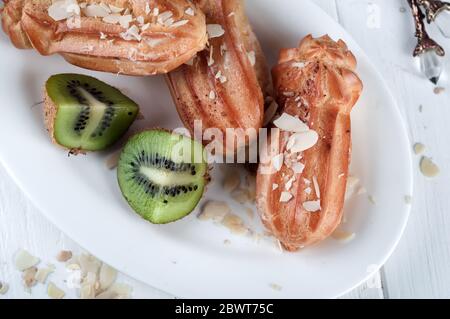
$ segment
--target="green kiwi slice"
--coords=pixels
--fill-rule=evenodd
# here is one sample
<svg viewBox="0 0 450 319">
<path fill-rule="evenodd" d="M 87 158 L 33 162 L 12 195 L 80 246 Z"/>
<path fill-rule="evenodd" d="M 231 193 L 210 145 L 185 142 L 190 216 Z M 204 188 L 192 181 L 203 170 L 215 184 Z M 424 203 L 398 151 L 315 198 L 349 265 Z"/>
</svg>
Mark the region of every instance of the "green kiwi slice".
<svg viewBox="0 0 450 319">
<path fill-rule="evenodd" d="M 155 224 L 163 224 L 172 222 L 182 218 L 192 212 L 197 205 L 203 194 L 208 177 L 208 167 L 203 155 L 204 151 L 203 145 L 187 137 L 159 129 L 154 129 L 137 134 L 128 141 L 121 154 L 118 164 L 118 182 L 123 195 L 133 209 L 145 219 Z"/>
<path fill-rule="evenodd" d="M 103 150 L 118 140 L 126 132 L 137 116 L 139 109 L 137 104 L 115 88 L 95 78 L 89 76 L 76 74 L 59 74 L 50 77 L 46 83 L 45 112 L 46 124 L 54 142 L 70 150 L 87 151 L 94 151 Z"/>
</svg>

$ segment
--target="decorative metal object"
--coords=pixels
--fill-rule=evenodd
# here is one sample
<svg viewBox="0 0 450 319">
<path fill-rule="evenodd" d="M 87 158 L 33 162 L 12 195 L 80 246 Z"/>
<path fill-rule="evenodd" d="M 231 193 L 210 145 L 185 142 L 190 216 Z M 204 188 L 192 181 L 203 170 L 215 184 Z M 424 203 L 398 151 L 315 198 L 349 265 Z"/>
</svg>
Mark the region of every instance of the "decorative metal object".
<svg viewBox="0 0 450 319">
<path fill-rule="evenodd" d="M 426 30 L 424 20 L 426 18 L 420 7 L 420 3 L 424 2 L 428 2 L 430 10 L 437 8 L 431 4 L 435 1 L 427 0 L 407 0 L 412 10 L 415 24 L 416 32 L 415 36 L 417 37 L 418 43 L 414 51 L 413 56 L 418 57 L 420 64 L 420 70 L 432 83 L 437 84 L 443 71 L 443 57 L 445 53 L 444 49 L 435 41 L 429 36 Z"/>
<path fill-rule="evenodd" d="M 446 38 L 450 38 L 450 3 L 442 1 L 436 0 L 418 0 L 418 4 L 424 8 L 426 12 L 427 22 L 430 23 L 434 22 L 438 27 L 440 31 Z"/>
</svg>

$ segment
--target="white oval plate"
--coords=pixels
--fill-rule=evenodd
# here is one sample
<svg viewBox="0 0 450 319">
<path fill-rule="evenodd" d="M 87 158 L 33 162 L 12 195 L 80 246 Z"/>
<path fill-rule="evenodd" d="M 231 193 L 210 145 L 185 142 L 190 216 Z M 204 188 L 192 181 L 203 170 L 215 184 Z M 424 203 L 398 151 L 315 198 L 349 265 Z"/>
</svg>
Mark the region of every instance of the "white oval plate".
<svg viewBox="0 0 450 319">
<path fill-rule="evenodd" d="M 354 240 L 345 244 L 332 239 L 298 253 L 281 253 L 272 242 L 265 239 L 258 244 L 252 238 L 232 235 L 226 228 L 197 220 L 194 213 L 183 220 L 166 226 L 151 225 L 134 214 L 122 198 L 117 184 L 115 171 L 109 171 L 105 164 L 107 154 L 94 154 L 68 158 L 66 152 L 50 143 L 42 122 L 42 106 L 30 107 L 41 100 L 44 81 L 52 74 L 66 72 L 91 74 L 122 89 L 141 105 L 146 120 L 138 122 L 136 126 L 176 128 L 181 125 L 162 77 L 136 78 L 91 72 L 68 65 L 59 56 L 43 57 L 32 51 L 18 51 L 11 46 L 5 35 L 0 35 L 0 95 L 1 99 L 0 134 L 0 159 L 16 181 L 48 219 L 89 251 L 118 269 L 157 288 L 180 297 L 293 298 L 336 297 L 355 287 L 376 271 L 387 259 L 399 240 L 408 218 L 409 208 L 404 198 L 412 193 L 412 170 L 408 139 L 398 110 L 384 82 L 366 56 L 343 29 L 320 9 L 308 1 L 277 0 L 275 11 L 273 0 L 249 0 L 247 6 L 250 17 L 272 65 L 280 48 L 296 46 L 301 38 L 309 33 L 318 36 L 328 33 L 334 38 L 344 38 L 359 60 L 358 71 L 365 85 L 364 93 L 353 113 L 353 162 L 351 171 L 358 177 L 377 203 L 371 203 L 366 195 L 357 196 L 348 202 L 345 229 L 356 234 Z M 224 169 L 215 169 L 215 179 L 203 199 L 228 199 L 219 185 Z M 245 216 L 243 206 L 232 204 L 235 212 Z M 225 238 L 231 242 L 224 246 Z"/>
</svg>

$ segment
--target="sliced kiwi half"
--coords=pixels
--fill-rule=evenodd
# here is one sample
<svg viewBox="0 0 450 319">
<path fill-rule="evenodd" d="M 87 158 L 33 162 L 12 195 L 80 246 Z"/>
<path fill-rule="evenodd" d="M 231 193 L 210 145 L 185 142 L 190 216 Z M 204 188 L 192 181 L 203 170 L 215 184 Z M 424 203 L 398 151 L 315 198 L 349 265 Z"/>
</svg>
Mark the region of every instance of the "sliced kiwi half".
<svg viewBox="0 0 450 319">
<path fill-rule="evenodd" d="M 159 129 L 154 129 L 137 134 L 130 139 L 122 151 L 118 164 L 118 181 L 123 195 L 133 209 L 145 219 L 155 224 L 163 224 L 173 222 L 186 216 L 194 210 L 202 196 L 208 179 L 208 166 L 203 155 L 204 151 L 203 145 L 187 137 Z"/>
<path fill-rule="evenodd" d="M 72 151 L 94 151 L 103 150 L 118 140 L 126 132 L 137 116 L 139 109 L 137 104 L 115 88 L 95 78 L 89 76 L 76 74 L 59 74 L 50 77 L 46 83 L 45 90 L 45 117 L 47 127 L 54 142 Z"/>
</svg>

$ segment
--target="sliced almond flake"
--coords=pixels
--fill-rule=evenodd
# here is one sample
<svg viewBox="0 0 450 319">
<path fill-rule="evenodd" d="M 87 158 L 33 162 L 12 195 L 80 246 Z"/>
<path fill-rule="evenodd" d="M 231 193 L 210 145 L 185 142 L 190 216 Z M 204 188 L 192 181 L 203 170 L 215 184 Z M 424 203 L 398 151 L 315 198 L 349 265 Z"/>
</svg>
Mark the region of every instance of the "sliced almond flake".
<svg viewBox="0 0 450 319">
<path fill-rule="evenodd" d="M 306 178 L 303 178 L 304 182 L 306 185 L 310 185 L 311 183 L 311 181 Z"/>
<path fill-rule="evenodd" d="M 138 16 L 136 19 L 136 20 L 140 25 L 144 25 L 145 21 L 144 17 L 142 16 Z"/>
<path fill-rule="evenodd" d="M 277 172 L 281 170 L 284 160 L 284 155 L 285 154 L 281 153 L 272 158 L 271 162 L 273 167 L 276 171 Z"/>
<path fill-rule="evenodd" d="M 80 15 L 80 8 L 76 0 L 61 0 L 53 2 L 49 7 L 47 12 L 49 16 L 55 21 L 59 21 L 67 19 L 77 15 Z"/>
<path fill-rule="evenodd" d="M 227 48 L 226 43 L 222 43 L 220 47 L 220 52 L 221 56 L 223 56 L 227 50 Z"/>
<path fill-rule="evenodd" d="M 153 10 L 153 16 L 158 16 L 159 14 L 159 8 L 155 7 Z"/>
<path fill-rule="evenodd" d="M 228 17 L 231 17 L 235 15 L 235 12 L 234 11 L 230 13 L 229 12 Z"/>
<path fill-rule="evenodd" d="M 318 201 L 307 201 L 303 203 L 303 208 L 308 212 L 312 212 L 310 213 L 316 212 L 320 210 L 321 210 L 320 200 L 316 200 Z"/>
<path fill-rule="evenodd" d="M 216 95 L 214 91 L 212 89 L 209 93 L 209 99 L 214 100 L 216 99 Z"/>
<path fill-rule="evenodd" d="M 426 149 L 425 145 L 424 145 L 420 143 L 416 143 L 414 146 L 414 152 L 417 156 L 418 155 L 422 154 L 425 150 Z"/>
<path fill-rule="evenodd" d="M 147 23 L 141 26 L 141 31 L 145 31 L 148 30 L 151 25 L 150 23 Z"/>
<path fill-rule="evenodd" d="M 276 291 L 280 291 L 282 290 L 282 286 L 279 285 L 274 283 L 270 283 L 269 286 L 270 288 Z"/>
<path fill-rule="evenodd" d="M 243 220 L 238 216 L 234 214 L 230 213 L 229 212 L 224 218 L 221 223 L 221 224 L 227 228 L 234 234 L 243 235 L 247 233 L 249 231 L 247 227 L 245 227 Z"/>
<path fill-rule="evenodd" d="M 148 15 L 149 15 L 151 11 L 150 4 L 147 2 L 145 6 L 145 14 Z"/>
<path fill-rule="evenodd" d="M 103 17 L 102 20 L 103 22 L 111 24 L 115 24 L 119 23 L 121 19 L 121 15 L 119 14 L 110 14 L 110 15 Z"/>
<path fill-rule="evenodd" d="M 214 63 L 215 62 L 213 56 L 214 46 L 210 46 L 209 49 L 209 57 L 207 62 L 208 66 L 212 66 Z"/>
<path fill-rule="evenodd" d="M 48 266 L 50 267 L 42 268 L 38 269 L 37 274 L 36 272 L 35 278 L 37 281 L 38 282 L 44 285 L 49 275 L 55 271 L 55 267 L 53 266 Z"/>
<path fill-rule="evenodd" d="M 286 97 L 294 97 L 295 95 L 295 93 L 293 92 L 288 92 L 290 91 L 286 92 L 283 92 L 283 95 Z"/>
<path fill-rule="evenodd" d="M 289 202 L 293 197 L 293 195 L 289 192 L 282 192 L 280 196 L 280 202 L 285 203 Z"/>
<path fill-rule="evenodd" d="M 179 27 L 185 25 L 190 21 L 188 20 L 182 20 L 178 21 L 172 24 L 172 27 L 177 28 L 175 27 Z"/>
<path fill-rule="evenodd" d="M 0 295 L 5 295 L 9 289 L 9 285 L 7 283 L 1 282 L 0 283 Z"/>
<path fill-rule="evenodd" d="M 305 132 L 309 131 L 309 127 L 303 122 L 298 118 L 291 115 L 287 113 L 283 113 L 280 117 L 273 122 L 275 126 L 284 131 L 291 132 Z"/>
<path fill-rule="evenodd" d="M 125 9 L 118 7 L 117 7 L 113 5 L 109 4 L 109 7 L 112 13 L 120 13 Z"/>
<path fill-rule="evenodd" d="M 95 284 L 88 283 L 84 283 L 81 285 L 80 292 L 80 299 L 94 299 L 95 297 Z"/>
<path fill-rule="evenodd" d="M 104 263 L 103 263 L 100 270 L 99 277 L 100 288 L 101 290 L 105 290 L 109 288 L 116 280 L 117 276 L 117 270 Z"/>
<path fill-rule="evenodd" d="M 71 251 L 63 250 L 57 254 L 56 259 L 59 262 L 65 262 L 72 258 L 72 253 Z"/>
<path fill-rule="evenodd" d="M 321 198 L 320 189 L 316 176 L 313 177 L 313 182 L 315 193 L 318 199 L 320 199 Z"/>
<path fill-rule="evenodd" d="M 254 210 L 251 208 L 247 207 L 246 206 L 245 211 L 249 219 L 253 219 L 254 217 Z"/>
<path fill-rule="evenodd" d="M 126 284 L 116 283 L 115 283 L 108 289 L 100 294 L 96 296 L 96 299 L 129 299 L 131 296 L 132 291 L 132 287 Z"/>
<path fill-rule="evenodd" d="M 227 82 L 227 77 L 223 75 L 222 74 L 219 78 L 220 83 L 222 83 L 223 85 L 223 83 Z"/>
<path fill-rule="evenodd" d="M 119 23 L 121 27 L 125 29 L 129 29 L 130 26 L 129 26 L 133 19 L 131 15 L 124 15 L 119 17 Z"/>
<path fill-rule="evenodd" d="M 256 62 L 256 56 L 254 51 L 249 51 L 251 52 L 247 52 L 247 56 L 249 60 L 251 65 L 254 66 L 255 66 Z"/>
<path fill-rule="evenodd" d="M 347 243 L 348 242 L 352 241 L 355 237 L 356 235 L 357 234 L 338 229 L 334 233 L 333 231 L 332 238 L 334 238 L 336 240 Z"/>
<path fill-rule="evenodd" d="M 168 27 L 172 27 L 174 23 L 175 22 L 173 18 L 168 18 L 170 19 L 165 20 L 163 24 L 164 26 Z"/>
<path fill-rule="evenodd" d="M 172 18 L 173 14 L 173 12 L 169 11 L 164 11 L 158 15 L 157 22 L 160 24 L 164 24 L 166 21 L 167 20 Z"/>
<path fill-rule="evenodd" d="M 40 259 L 36 257 L 31 255 L 30 253 L 25 250 L 21 249 L 23 250 L 18 251 L 15 256 L 15 266 L 17 270 L 22 271 L 23 271 L 38 264 L 40 261 Z"/>
<path fill-rule="evenodd" d="M 233 173 L 229 174 L 227 174 L 224 180 L 223 186 L 224 190 L 230 193 L 237 189 L 239 187 L 241 180 L 240 182 L 240 178 L 239 174 Z"/>
<path fill-rule="evenodd" d="M 102 263 L 101 261 L 100 261 L 95 257 L 91 255 L 87 254 L 81 254 L 79 257 L 80 266 L 83 274 L 85 275 L 88 273 L 92 273 L 96 274 L 100 268 Z"/>
<path fill-rule="evenodd" d="M 238 189 L 231 193 L 231 197 L 237 202 L 241 204 L 245 204 L 252 201 L 252 197 L 249 191 L 244 189 Z"/>
<path fill-rule="evenodd" d="M 304 192 L 308 195 L 310 195 L 312 191 L 311 187 L 306 187 L 308 188 L 305 188 Z"/>
<path fill-rule="evenodd" d="M 126 32 L 120 34 L 123 39 L 128 41 L 132 40 L 136 40 L 141 41 L 142 39 L 142 37 L 140 35 L 139 29 L 136 25 L 132 25 Z"/>
<path fill-rule="evenodd" d="M 100 33 L 100 39 L 102 40 L 107 39 L 107 35 L 105 33 L 101 32 Z"/>
<path fill-rule="evenodd" d="M 338 177 L 339 179 L 344 177 L 346 175 L 343 173 L 339 174 Z"/>
<path fill-rule="evenodd" d="M 65 292 L 56 286 L 53 282 L 49 282 L 48 286 L 47 287 L 47 294 L 50 298 L 55 299 L 61 299 L 65 296 Z"/>
<path fill-rule="evenodd" d="M 123 13 L 123 15 L 127 15 L 130 14 L 131 10 L 128 8 L 127 7 Z"/>
<path fill-rule="evenodd" d="M 264 115 L 263 126 L 266 126 L 271 122 L 275 115 L 279 107 L 279 106 L 276 101 L 272 100 L 272 101 L 268 107 L 265 111 Z"/>
<path fill-rule="evenodd" d="M 220 70 L 216 73 L 215 78 L 215 79 L 219 79 L 222 75 L 221 71 Z"/>
<path fill-rule="evenodd" d="M 193 9 L 190 7 L 185 10 L 185 14 L 192 16 L 196 15 L 195 14 L 194 9 Z"/>
<path fill-rule="evenodd" d="M 302 174 L 304 170 L 305 166 L 305 165 L 299 162 L 295 162 L 297 163 L 293 163 L 291 168 L 292 168 L 295 174 Z"/>
<path fill-rule="evenodd" d="M 209 39 L 214 38 L 220 37 L 224 35 L 225 31 L 223 27 L 219 24 L 207 24 L 206 26 Z"/>
<path fill-rule="evenodd" d="M 96 4 L 89 4 L 83 11 L 84 15 L 85 15 L 88 17 L 100 17 L 102 18 L 107 16 L 111 13 L 109 7 L 104 6 Z"/>
<path fill-rule="evenodd" d="M 272 190 L 275 190 L 279 188 L 279 185 L 275 183 L 273 183 L 272 186 Z"/>
<path fill-rule="evenodd" d="M 308 130 L 310 131 L 299 133 L 295 133 L 290 136 L 287 149 L 291 152 L 293 153 L 297 153 L 305 151 L 313 147 L 317 144 L 319 137 L 317 132 L 313 130 Z"/>
<path fill-rule="evenodd" d="M 36 280 L 35 277 L 37 272 L 37 268 L 34 266 L 25 270 L 22 274 L 22 278 L 24 286 L 29 288 L 35 285 L 36 284 Z"/>
<path fill-rule="evenodd" d="M 307 64 L 308 63 L 302 62 L 293 62 L 292 65 L 293 67 L 300 68 L 300 69 L 305 67 Z"/>
<path fill-rule="evenodd" d="M 286 182 L 285 187 L 286 191 L 290 191 L 296 179 L 295 176 L 293 176 Z"/>
<path fill-rule="evenodd" d="M 222 221 L 225 216 L 231 212 L 231 210 L 228 204 L 224 202 L 218 201 L 208 201 L 203 207 L 201 213 L 197 215 L 198 220 L 206 221 L 211 220 L 215 222 L 219 222 Z"/>
<path fill-rule="evenodd" d="M 422 158 L 420 162 L 420 170 L 422 174 L 426 177 L 431 178 L 437 177 L 440 173 L 440 169 L 439 168 L 430 158 L 426 157 L 422 157 Z"/>
<path fill-rule="evenodd" d="M 112 13 L 112 11 L 110 7 L 108 7 L 110 6 L 102 2 L 98 5 L 101 6 L 106 12 L 111 13 Z"/>
</svg>

